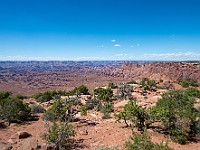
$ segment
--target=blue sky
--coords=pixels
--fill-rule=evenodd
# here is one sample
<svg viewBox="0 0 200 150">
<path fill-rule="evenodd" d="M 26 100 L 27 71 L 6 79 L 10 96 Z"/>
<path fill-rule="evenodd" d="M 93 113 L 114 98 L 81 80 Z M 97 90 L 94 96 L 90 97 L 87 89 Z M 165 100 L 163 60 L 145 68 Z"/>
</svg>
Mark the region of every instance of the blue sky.
<svg viewBox="0 0 200 150">
<path fill-rule="evenodd" d="M 200 60 L 200 0 L 0 0 L 0 60 L 175 60 Z"/>
</svg>

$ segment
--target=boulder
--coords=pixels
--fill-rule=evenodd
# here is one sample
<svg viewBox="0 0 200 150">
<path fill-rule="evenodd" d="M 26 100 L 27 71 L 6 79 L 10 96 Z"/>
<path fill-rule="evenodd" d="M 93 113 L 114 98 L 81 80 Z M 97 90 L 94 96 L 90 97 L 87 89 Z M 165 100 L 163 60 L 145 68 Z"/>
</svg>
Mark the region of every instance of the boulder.
<svg viewBox="0 0 200 150">
<path fill-rule="evenodd" d="M 18 133 L 17 131 L 18 137 L 19 139 L 26 138 L 30 137 L 32 135 L 25 131 L 19 131 Z"/>
</svg>

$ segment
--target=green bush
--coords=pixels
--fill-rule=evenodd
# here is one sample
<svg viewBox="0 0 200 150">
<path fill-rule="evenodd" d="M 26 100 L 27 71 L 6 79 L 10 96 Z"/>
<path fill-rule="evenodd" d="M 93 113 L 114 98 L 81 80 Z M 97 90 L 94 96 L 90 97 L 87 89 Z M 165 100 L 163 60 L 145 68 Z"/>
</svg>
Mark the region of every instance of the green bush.
<svg viewBox="0 0 200 150">
<path fill-rule="evenodd" d="M 143 78 L 140 84 L 144 89 L 145 90 L 152 90 L 155 86 L 156 88 L 156 81 L 155 80 L 151 80 L 147 78 Z"/>
<path fill-rule="evenodd" d="M 106 102 L 102 107 L 100 111 L 103 113 L 102 119 L 107 119 L 111 118 L 110 113 L 113 112 L 114 104 L 113 102 Z"/>
<path fill-rule="evenodd" d="M 115 116 L 117 120 L 118 121 L 122 119 L 123 119 L 127 126 L 133 126 L 131 127 L 135 126 L 139 128 L 138 129 L 143 131 L 145 127 L 147 127 L 148 126 L 150 117 L 148 113 L 145 109 L 140 106 L 136 104 L 136 100 L 135 99 L 133 100 L 129 100 L 128 104 L 125 105 L 122 112 L 118 113 L 119 114 L 115 114 Z M 129 124 L 128 125 L 128 120 L 131 123 Z"/>
<path fill-rule="evenodd" d="M 75 87 L 74 91 L 75 95 L 77 93 L 85 95 L 89 95 L 90 94 L 88 88 L 84 85 L 82 85 L 78 87 Z"/>
<path fill-rule="evenodd" d="M 139 133 L 134 133 L 133 131 L 133 137 L 132 135 L 131 140 L 125 143 L 125 146 L 127 150 L 173 150 L 172 148 L 168 147 L 168 145 L 161 143 L 160 144 L 154 143 L 151 141 L 150 137 L 147 133 L 146 130 L 145 132 L 141 134 Z"/>
<path fill-rule="evenodd" d="M 102 114 L 103 113 L 105 112 L 109 113 L 113 112 L 114 104 L 113 102 L 108 102 L 104 103 L 104 104 L 101 109 Z"/>
<path fill-rule="evenodd" d="M 94 109 L 96 107 L 100 104 L 100 100 L 96 98 L 92 99 L 87 100 L 85 106 L 86 110 Z"/>
<path fill-rule="evenodd" d="M 16 98 L 20 99 L 24 100 L 23 99 L 27 98 L 27 96 L 24 96 L 20 94 L 19 93 L 16 97 Z"/>
<path fill-rule="evenodd" d="M 186 80 L 182 80 L 180 84 L 181 84 L 182 87 L 186 88 L 190 86 L 190 83 Z"/>
<path fill-rule="evenodd" d="M 111 99 L 113 95 L 113 90 L 112 92 L 111 88 L 103 89 L 105 88 L 99 88 L 94 90 L 94 94 L 98 96 L 97 97 L 101 100 L 110 101 L 110 99 Z"/>
<path fill-rule="evenodd" d="M 108 88 L 115 89 L 118 87 L 118 86 L 111 82 L 111 83 L 108 84 Z"/>
<path fill-rule="evenodd" d="M 62 120 L 63 116 L 64 117 L 66 110 L 64 106 L 63 105 L 62 101 L 59 99 L 55 101 L 54 101 L 53 105 L 44 113 L 43 119 L 45 120 L 54 122 L 55 121 Z"/>
<path fill-rule="evenodd" d="M 75 133 L 73 129 L 72 125 L 70 125 L 70 124 L 66 122 L 64 123 L 58 124 L 54 122 L 52 126 L 49 129 L 47 133 L 43 135 L 43 139 L 47 141 L 48 144 L 53 144 L 55 145 L 55 149 L 60 149 L 58 150 L 65 149 L 69 146 L 69 144 L 71 137 L 75 135 Z"/>
<path fill-rule="evenodd" d="M 34 104 L 29 107 L 31 107 L 31 111 L 33 114 L 38 113 L 44 113 L 45 111 L 45 110 L 42 106 Z"/>
<path fill-rule="evenodd" d="M 195 127 L 196 121 L 198 115 L 198 111 L 194 108 L 195 99 L 192 97 L 184 93 L 184 91 L 176 90 L 163 94 L 161 99 L 157 102 L 156 106 L 151 109 L 151 114 L 157 121 L 161 121 L 164 128 L 170 135 L 172 139 L 173 140 L 181 144 L 185 144 L 186 142 L 194 137 L 198 129 Z"/>
<path fill-rule="evenodd" d="M 43 118 L 45 120 L 53 122 L 58 121 L 62 121 L 62 122 L 67 120 L 68 122 L 73 121 L 75 113 L 73 109 L 72 110 L 73 102 L 70 100 L 65 99 L 67 100 L 56 99 L 58 100 L 55 100 L 52 106 L 44 113 Z M 76 112 L 78 112 L 77 110 Z"/>
<path fill-rule="evenodd" d="M 37 100 L 35 101 L 41 102 L 45 102 L 49 101 L 53 99 L 58 99 L 61 97 L 59 96 L 64 96 L 68 95 L 68 93 L 64 91 L 60 90 L 58 91 L 55 90 L 51 91 L 47 91 L 43 93 L 39 92 L 41 93 L 37 93 L 31 96 Z"/>
<path fill-rule="evenodd" d="M 12 95 L 10 94 L 12 93 L 7 92 L 0 92 L 0 100 L 7 98 Z"/>
<path fill-rule="evenodd" d="M 195 79 L 191 79 L 193 78 L 188 77 L 184 79 L 181 77 L 180 76 L 177 80 L 177 83 L 181 85 L 181 86 L 186 88 L 190 86 L 198 87 L 199 85 L 198 81 Z"/>
<path fill-rule="evenodd" d="M 87 116 L 87 110 L 85 106 L 83 106 L 80 108 L 81 116 Z"/>
<path fill-rule="evenodd" d="M 2 96 L 0 100 L 0 119 L 3 120 L 7 121 L 10 125 L 10 122 L 15 121 L 22 121 L 31 115 L 31 110 L 28 106 L 28 104 L 24 104 L 20 99 L 13 97 L 7 95 L 10 95 L 5 93 L 5 94 L 0 95 Z"/>
<path fill-rule="evenodd" d="M 185 93 L 186 95 L 198 98 L 200 98 L 200 91 L 196 88 L 189 88 L 185 90 Z"/>
<path fill-rule="evenodd" d="M 127 82 L 127 84 L 138 84 L 135 80 L 131 80 L 133 81 Z"/>
</svg>

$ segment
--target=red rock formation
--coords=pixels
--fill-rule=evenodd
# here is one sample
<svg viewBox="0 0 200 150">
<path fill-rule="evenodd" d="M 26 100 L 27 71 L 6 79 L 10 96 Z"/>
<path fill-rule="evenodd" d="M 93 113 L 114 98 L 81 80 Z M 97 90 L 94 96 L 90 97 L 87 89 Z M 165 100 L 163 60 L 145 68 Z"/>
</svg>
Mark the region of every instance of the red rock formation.
<svg viewBox="0 0 200 150">
<path fill-rule="evenodd" d="M 140 64 L 130 63 L 126 63 L 122 64 L 121 68 L 117 70 L 116 70 L 114 74 L 120 74 L 122 70 L 124 75 L 124 76 L 128 78 L 139 79 L 144 78 L 142 77 L 147 77 L 155 80 L 159 80 L 159 79 L 175 81 L 179 77 L 185 78 L 189 77 L 193 79 L 196 79 L 199 83 L 200 81 L 200 63 L 178 62 L 156 62 L 154 63 Z"/>
</svg>

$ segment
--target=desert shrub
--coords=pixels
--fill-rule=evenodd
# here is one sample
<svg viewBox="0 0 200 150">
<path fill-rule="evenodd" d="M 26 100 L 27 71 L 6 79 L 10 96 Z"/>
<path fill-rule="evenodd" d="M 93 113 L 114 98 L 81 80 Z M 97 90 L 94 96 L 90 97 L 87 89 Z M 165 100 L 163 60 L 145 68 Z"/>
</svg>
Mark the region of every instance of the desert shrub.
<svg viewBox="0 0 200 150">
<path fill-rule="evenodd" d="M 186 80 L 182 80 L 180 83 L 182 87 L 186 88 L 190 86 L 190 83 Z"/>
<path fill-rule="evenodd" d="M 49 95 L 46 94 L 41 96 L 37 99 L 35 100 L 38 102 L 46 102 L 52 100 L 50 99 L 54 99 Z"/>
<path fill-rule="evenodd" d="M 116 95 L 116 98 L 126 100 L 127 99 L 131 99 L 132 97 L 131 92 L 133 91 L 133 87 L 131 85 L 124 83 L 120 84 L 119 84 Z"/>
<path fill-rule="evenodd" d="M 51 107 L 44 113 L 43 118 L 44 120 L 53 122 L 56 121 L 63 121 L 61 122 L 66 121 L 73 121 L 75 115 L 78 111 L 72 108 L 73 104 L 74 103 L 70 100 L 66 99 L 64 100 L 59 99 L 55 100 Z"/>
<path fill-rule="evenodd" d="M 184 91 L 176 90 L 168 92 L 162 95 L 162 97 L 157 103 L 151 110 L 151 115 L 161 122 L 166 132 L 168 132 L 172 140 L 181 144 L 185 144 L 186 142 L 194 137 L 198 129 L 197 129 L 195 125 L 198 114 L 198 111 L 194 108 L 194 104 L 195 102 L 194 98 L 184 93 Z"/>
<path fill-rule="evenodd" d="M 110 119 L 111 117 L 110 113 L 106 112 L 104 112 L 102 118 L 103 119 Z"/>
<path fill-rule="evenodd" d="M 90 94 L 88 88 L 84 85 L 80 85 L 82 86 L 76 87 L 75 86 L 74 93 L 79 93 L 85 95 L 89 95 Z"/>
<path fill-rule="evenodd" d="M 66 104 L 66 107 L 60 99 L 56 100 L 55 100 L 52 106 L 44 113 L 43 118 L 45 120 L 54 122 L 55 121 L 61 120 L 61 122 L 64 118 L 65 116 L 66 118 L 66 112 L 69 108 L 70 110 L 71 105 L 70 104 Z"/>
<path fill-rule="evenodd" d="M 156 88 L 156 81 L 155 80 L 151 80 L 147 78 L 143 78 L 140 84 L 144 89 L 145 90 L 152 90 L 155 86 Z"/>
<path fill-rule="evenodd" d="M 70 103 L 75 106 L 80 105 L 82 105 L 81 100 L 81 99 L 78 95 L 77 97 L 69 98 L 67 100 L 68 103 Z"/>
<path fill-rule="evenodd" d="M 144 128 L 148 126 L 150 117 L 148 112 L 143 108 L 141 106 L 137 105 L 135 98 L 134 100 L 129 100 L 128 104 L 126 104 L 121 112 L 117 114 L 115 114 L 115 116 L 117 120 L 118 121 L 122 119 L 123 119 L 127 126 L 138 127 L 138 129 L 144 131 Z"/>
<path fill-rule="evenodd" d="M 101 112 L 105 112 L 109 113 L 113 112 L 114 104 L 113 102 L 108 102 L 104 103 L 104 104 L 101 109 Z"/>
<path fill-rule="evenodd" d="M 46 93 L 37 93 L 32 96 L 32 97 L 36 99 L 36 101 L 41 102 L 46 102 L 51 100 L 52 99 L 53 99 L 52 95 L 48 92 L 44 92 Z"/>
<path fill-rule="evenodd" d="M 141 134 L 139 133 L 134 133 L 134 131 L 130 141 L 129 141 L 125 143 L 125 148 L 128 150 L 173 150 L 172 148 L 168 147 L 168 145 L 161 143 L 160 144 L 154 143 L 152 142 L 150 137 L 147 133 L 146 131 Z"/>
<path fill-rule="evenodd" d="M 200 98 L 200 91 L 196 88 L 189 88 L 185 90 L 185 94 L 189 96 Z"/>
<path fill-rule="evenodd" d="M 7 98 L 12 95 L 10 94 L 12 93 L 7 92 L 0 92 L 0 100 Z"/>
<path fill-rule="evenodd" d="M 10 125 L 10 122 L 15 121 L 22 121 L 31 115 L 31 110 L 28 106 L 28 104 L 24 104 L 20 99 L 13 97 L 7 95 L 9 94 L 5 94 L 5 95 L 1 97 L 4 99 L 0 99 L 0 119 L 3 120 L 7 121 Z"/>
<path fill-rule="evenodd" d="M 67 92 L 60 90 L 57 91 L 55 90 L 51 91 L 47 91 L 43 93 L 40 92 L 33 95 L 31 96 L 37 100 L 35 101 L 41 102 L 45 102 L 49 101 L 53 99 L 58 99 L 61 97 L 59 96 L 64 96 L 68 95 Z"/>
<path fill-rule="evenodd" d="M 16 98 L 20 99 L 24 100 L 23 99 L 27 98 L 27 96 L 24 96 L 20 94 L 19 93 L 16 97 Z"/>
<path fill-rule="evenodd" d="M 46 140 L 48 144 L 53 144 L 55 145 L 55 149 L 60 149 L 58 150 L 65 149 L 69 146 L 70 141 L 71 137 L 72 137 L 76 134 L 75 133 L 73 129 L 72 125 L 70 125 L 70 124 L 66 122 L 62 123 L 59 124 L 54 122 L 52 126 L 49 129 L 47 133 L 46 133 L 42 136 L 44 140 Z"/>
<path fill-rule="evenodd" d="M 81 116 L 87 116 L 87 110 L 85 106 L 82 106 L 80 109 Z"/>
<path fill-rule="evenodd" d="M 106 102 L 102 107 L 100 111 L 103 113 L 102 119 L 107 119 L 111 118 L 110 113 L 113 112 L 114 105 L 113 102 Z"/>
<path fill-rule="evenodd" d="M 113 90 L 112 92 L 111 88 L 103 89 L 105 88 L 99 88 L 94 90 L 94 94 L 98 96 L 97 97 L 101 100 L 110 101 L 110 99 L 111 99 L 113 95 Z"/>
<path fill-rule="evenodd" d="M 115 89 L 118 87 L 117 85 L 112 82 L 108 84 L 108 88 Z"/>
<path fill-rule="evenodd" d="M 199 85 L 198 81 L 195 79 L 193 79 L 189 77 L 187 77 L 184 79 L 181 77 L 180 76 L 177 80 L 177 83 L 181 85 L 181 86 L 186 88 L 190 86 L 198 87 Z"/>
<path fill-rule="evenodd" d="M 127 84 L 138 84 L 135 80 L 131 80 L 133 81 L 127 82 Z"/>
<path fill-rule="evenodd" d="M 31 111 L 33 114 L 38 113 L 44 113 L 45 111 L 45 110 L 42 106 L 34 104 L 32 105 L 31 106 Z"/>
<path fill-rule="evenodd" d="M 93 109 L 99 105 L 100 104 L 100 100 L 96 98 L 92 99 L 87 100 L 85 106 L 87 110 Z"/>
</svg>

